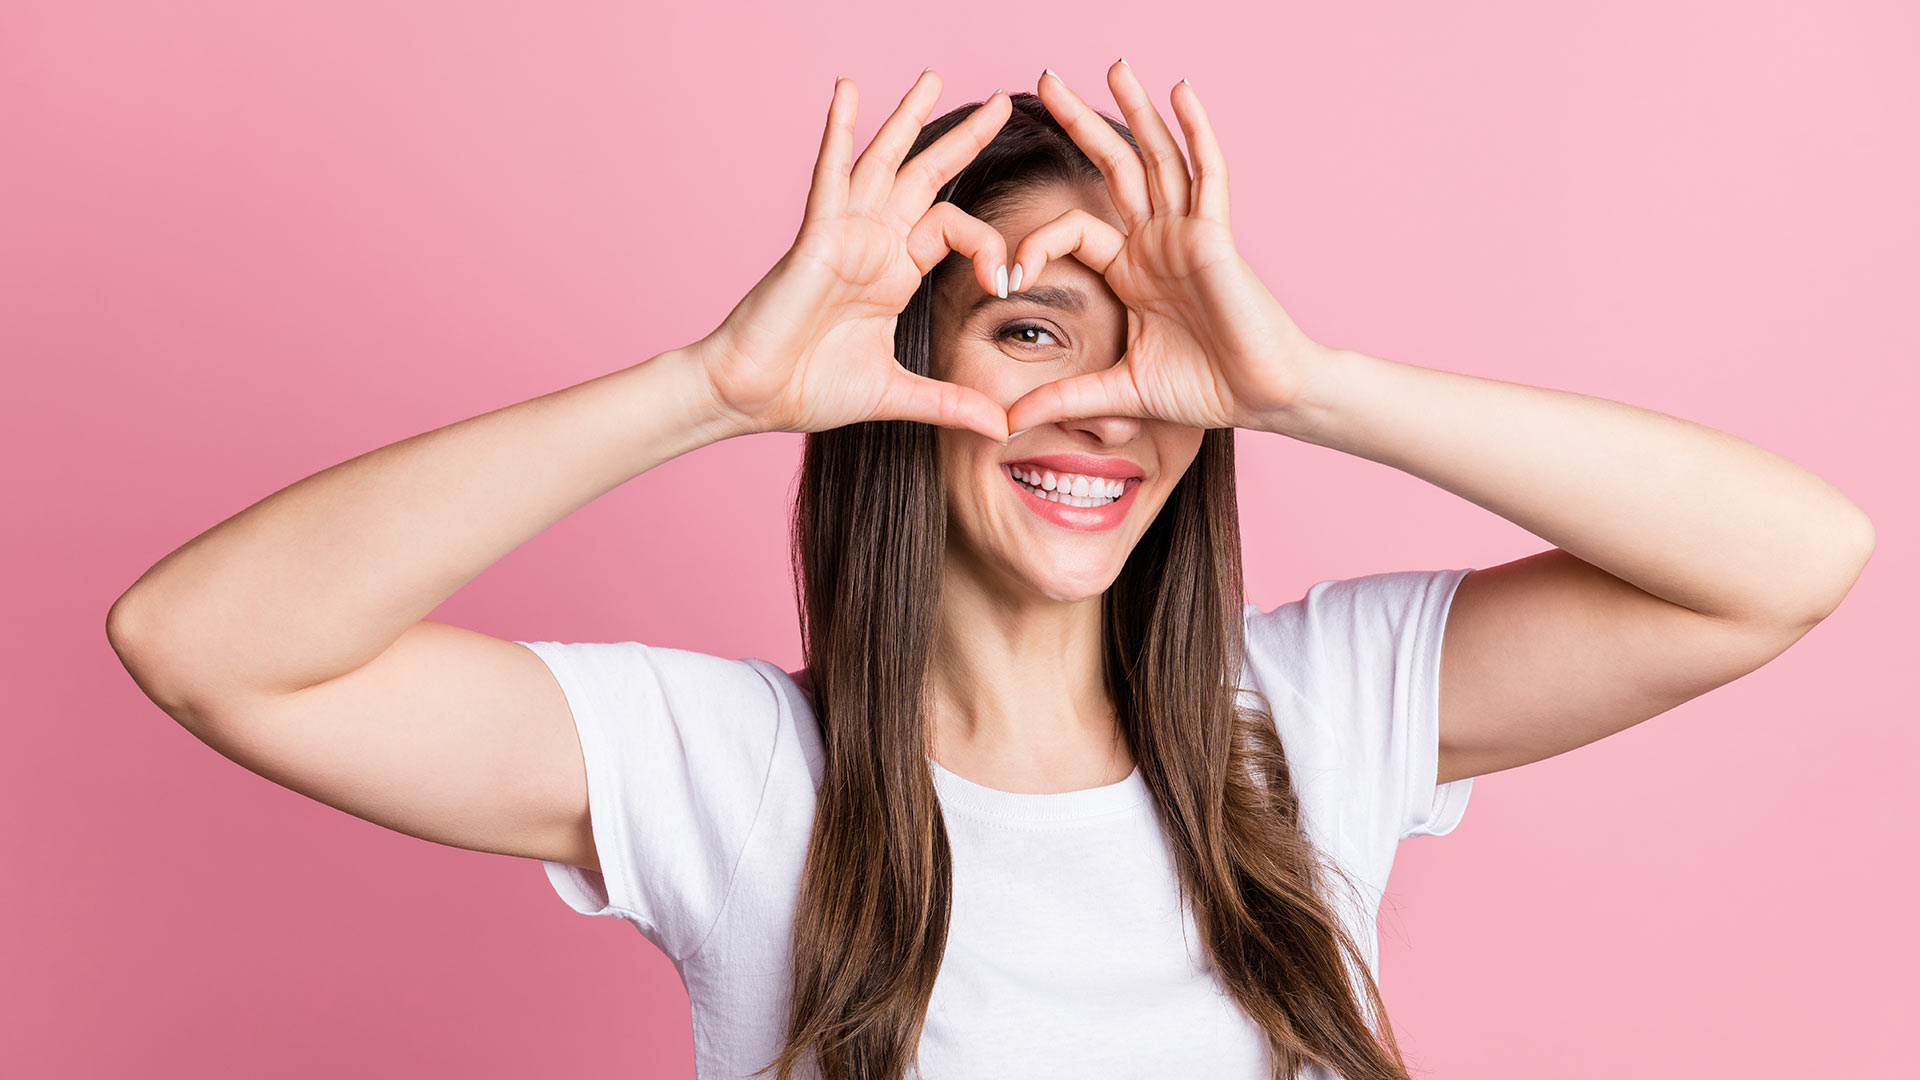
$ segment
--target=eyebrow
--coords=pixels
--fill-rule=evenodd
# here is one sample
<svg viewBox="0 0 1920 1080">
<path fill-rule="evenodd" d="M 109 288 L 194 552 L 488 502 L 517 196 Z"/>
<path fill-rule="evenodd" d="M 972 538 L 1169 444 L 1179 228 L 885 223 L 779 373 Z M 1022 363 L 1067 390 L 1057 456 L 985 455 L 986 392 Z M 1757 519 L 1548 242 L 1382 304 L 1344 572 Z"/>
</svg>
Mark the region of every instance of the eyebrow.
<svg viewBox="0 0 1920 1080">
<path fill-rule="evenodd" d="M 1078 313 L 1086 311 L 1088 299 L 1085 293 L 1077 289 L 1065 287 L 1043 287 L 1037 286 L 1027 290 L 1011 293 L 1005 299 L 993 294 L 985 295 L 976 300 L 968 309 L 966 317 L 970 319 L 987 307 L 1024 301 Z"/>
</svg>

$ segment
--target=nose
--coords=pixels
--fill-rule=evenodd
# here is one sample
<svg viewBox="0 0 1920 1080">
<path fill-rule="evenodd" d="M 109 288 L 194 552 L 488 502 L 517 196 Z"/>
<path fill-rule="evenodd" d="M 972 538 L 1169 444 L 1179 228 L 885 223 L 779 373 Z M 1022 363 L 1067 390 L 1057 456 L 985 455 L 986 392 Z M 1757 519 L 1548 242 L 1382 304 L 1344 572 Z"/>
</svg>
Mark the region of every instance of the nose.
<svg viewBox="0 0 1920 1080">
<path fill-rule="evenodd" d="M 1065 431 L 1084 433 L 1100 446 L 1120 446 L 1137 438 L 1142 430 L 1142 422 L 1140 418 L 1122 416 L 1098 416 L 1067 419 L 1056 422 Z"/>
</svg>

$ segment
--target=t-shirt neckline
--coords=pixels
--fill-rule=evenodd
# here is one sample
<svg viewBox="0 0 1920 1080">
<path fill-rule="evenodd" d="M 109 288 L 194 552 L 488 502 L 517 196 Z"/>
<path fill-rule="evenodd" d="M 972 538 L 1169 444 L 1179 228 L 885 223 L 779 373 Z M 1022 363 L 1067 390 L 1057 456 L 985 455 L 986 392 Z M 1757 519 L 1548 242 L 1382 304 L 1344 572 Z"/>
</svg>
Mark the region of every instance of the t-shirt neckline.
<svg viewBox="0 0 1920 1080">
<path fill-rule="evenodd" d="M 1127 777 L 1115 783 L 1092 788 L 1053 793 L 1020 793 L 991 788 L 957 775 L 927 755 L 938 794 L 945 803 L 973 813 L 1004 820 L 1036 822 L 1072 821 L 1111 813 L 1151 802 L 1151 793 L 1137 764 Z M 812 702 L 804 668 L 795 673 L 776 668 L 797 691 L 810 714 Z"/>
<path fill-rule="evenodd" d="M 1080 790 L 1046 793 L 1021 793 L 992 788 L 967 779 L 949 770 L 929 755 L 928 760 L 939 793 L 945 801 L 993 817 L 1031 821 L 1060 821 L 1080 819 L 1113 812 L 1147 802 L 1150 793 L 1137 764 L 1127 777 L 1115 783 Z"/>
</svg>

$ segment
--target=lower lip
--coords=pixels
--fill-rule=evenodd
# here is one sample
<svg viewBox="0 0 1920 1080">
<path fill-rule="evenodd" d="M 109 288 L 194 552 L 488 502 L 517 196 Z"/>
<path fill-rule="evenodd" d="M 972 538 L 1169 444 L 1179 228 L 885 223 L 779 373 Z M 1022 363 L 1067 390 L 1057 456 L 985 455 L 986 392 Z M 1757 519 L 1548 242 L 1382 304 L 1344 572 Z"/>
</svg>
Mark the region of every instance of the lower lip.
<svg viewBox="0 0 1920 1080">
<path fill-rule="evenodd" d="M 1121 497 L 1105 505 L 1090 507 L 1079 507 L 1049 500 L 1039 496 L 1012 475 L 1011 469 L 1003 465 L 1002 470 L 1026 506 L 1042 518 L 1062 527 L 1082 531 L 1101 531 L 1113 528 L 1125 519 L 1140 484 L 1137 479 L 1128 479 Z"/>
</svg>

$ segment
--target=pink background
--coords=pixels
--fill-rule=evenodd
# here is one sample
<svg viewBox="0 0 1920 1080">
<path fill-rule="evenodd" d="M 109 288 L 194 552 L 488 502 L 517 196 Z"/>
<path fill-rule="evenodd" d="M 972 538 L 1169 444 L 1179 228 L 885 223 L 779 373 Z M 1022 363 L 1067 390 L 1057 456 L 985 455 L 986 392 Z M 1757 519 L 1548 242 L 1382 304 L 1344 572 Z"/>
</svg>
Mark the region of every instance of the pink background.
<svg viewBox="0 0 1920 1080">
<path fill-rule="evenodd" d="M 1124 53 L 1160 102 L 1183 75 L 1205 96 L 1231 163 L 1240 245 L 1306 330 L 1323 341 L 1413 363 L 1601 395 L 1698 420 L 1776 450 L 1828 477 L 1876 520 L 1880 551 L 1843 609 L 1772 665 L 1638 728 L 1561 758 L 1481 779 L 1461 830 L 1403 846 L 1382 931 L 1384 988 L 1417 1074 L 1460 1078 L 1890 1075 L 1904 1060 L 1916 997 L 1911 811 L 1917 713 L 1903 678 L 1914 645 L 1915 277 L 1920 25 L 1910 4 L 1662 3 L 1620 4 L 1109 4 L 1088 18 L 1026 5 L 980 7 L 409 4 L 6 4 L 0 15 L 0 345 L 5 354 L 7 751 L 0 755 L 0 1070 L 20 1077 L 525 1076 L 604 1068 L 635 1076 L 691 1076 L 690 1021 L 672 965 L 626 925 L 567 912 L 535 863 L 436 846 L 367 824 L 248 773 L 198 743 L 141 695 L 103 637 L 107 606 L 144 569 L 195 534 L 290 482 L 380 445 L 630 364 L 707 333 L 792 240 L 833 77 L 851 74 L 863 90 L 860 146 L 927 63 L 947 77 L 941 110 L 1055 70 L 1109 112 L 1103 69 Z M 434 615 L 506 638 L 649 642 L 799 663 L 782 527 L 800 438 L 768 434 L 676 459 L 581 510 L 482 574 Z M 1511 524 L 1403 473 L 1261 432 L 1240 435 L 1250 598 L 1270 606 L 1327 577 L 1505 562 L 1546 546 Z"/>
</svg>

